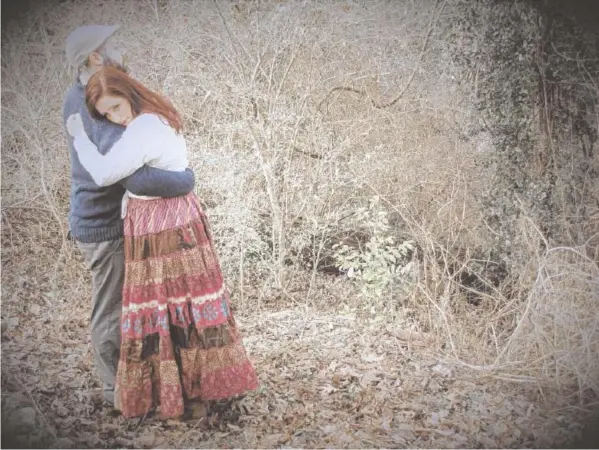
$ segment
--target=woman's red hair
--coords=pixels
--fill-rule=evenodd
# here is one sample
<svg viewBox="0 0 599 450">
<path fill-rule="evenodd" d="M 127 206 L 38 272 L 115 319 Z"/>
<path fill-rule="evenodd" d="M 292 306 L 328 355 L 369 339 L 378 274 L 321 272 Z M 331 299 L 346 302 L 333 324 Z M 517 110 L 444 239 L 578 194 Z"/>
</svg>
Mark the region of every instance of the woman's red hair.
<svg viewBox="0 0 599 450">
<path fill-rule="evenodd" d="M 154 113 L 164 118 L 169 124 L 174 129 L 179 133 L 182 128 L 182 122 L 179 114 L 169 100 L 157 93 L 152 91 L 139 82 L 120 70 L 110 67 L 104 67 L 97 72 L 89 79 L 86 89 L 86 105 L 92 117 L 99 119 L 105 119 L 96 109 L 96 105 L 102 96 L 109 95 L 123 98 L 130 102 L 133 114 L 136 116 L 143 113 Z"/>
</svg>

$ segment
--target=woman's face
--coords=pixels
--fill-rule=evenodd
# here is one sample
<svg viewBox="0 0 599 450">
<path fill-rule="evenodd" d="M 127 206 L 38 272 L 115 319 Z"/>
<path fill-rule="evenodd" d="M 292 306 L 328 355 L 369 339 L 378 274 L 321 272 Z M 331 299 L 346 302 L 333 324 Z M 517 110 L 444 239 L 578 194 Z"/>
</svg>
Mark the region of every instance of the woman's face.
<svg viewBox="0 0 599 450">
<path fill-rule="evenodd" d="M 129 101 L 122 97 L 107 95 L 103 95 L 96 104 L 96 110 L 107 119 L 112 122 L 126 127 L 133 119 L 133 112 Z"/>
</svg>

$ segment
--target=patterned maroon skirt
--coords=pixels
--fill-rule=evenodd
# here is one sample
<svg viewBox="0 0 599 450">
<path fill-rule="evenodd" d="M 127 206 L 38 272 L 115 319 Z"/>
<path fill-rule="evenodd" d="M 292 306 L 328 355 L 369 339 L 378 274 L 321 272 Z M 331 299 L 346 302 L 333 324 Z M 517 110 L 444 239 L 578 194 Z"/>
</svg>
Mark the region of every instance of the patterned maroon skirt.
<svg viewBox="0 0 599 450">
<path fill-rule="evenodd" d="M 121 326 L 122 340 L 116 387 L 116 406 L 126 418 L 143 415 L 159 404 L 163 418 L 183 415 L 185 402 L 193 399 L 210 400 L 226 399 L 257 388 L 257 377 L 245 350 L 230 307 L 230 299 L 224 282 L 207 219 L 195 194 L 191 193 L 186 196 L 148 200 L 129 198 L 124 226 L 126 271 L 123 293 L 123 306 Z"/>
</svg>

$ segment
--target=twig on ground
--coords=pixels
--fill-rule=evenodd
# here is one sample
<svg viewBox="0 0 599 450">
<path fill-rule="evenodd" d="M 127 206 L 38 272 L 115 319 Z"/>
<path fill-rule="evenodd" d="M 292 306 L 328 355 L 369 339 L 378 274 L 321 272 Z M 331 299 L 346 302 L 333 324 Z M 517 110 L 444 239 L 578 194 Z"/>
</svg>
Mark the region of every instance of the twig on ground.
<svg viewBox="0 0 599 450">
<path fill-rule="evenodd" d="M 55 444 L 58 440 L 58 437 L 50 425 L 49 422 L 43 413 L 36 400 L 32 394 L 28 386 L 22 381 L 18 375 L 15 375 L 14 378 L 18 383 L 25 391 L 31 400 L 34 408 L 43 421 L 47 429 L 53 437 Z"/>
</svg>

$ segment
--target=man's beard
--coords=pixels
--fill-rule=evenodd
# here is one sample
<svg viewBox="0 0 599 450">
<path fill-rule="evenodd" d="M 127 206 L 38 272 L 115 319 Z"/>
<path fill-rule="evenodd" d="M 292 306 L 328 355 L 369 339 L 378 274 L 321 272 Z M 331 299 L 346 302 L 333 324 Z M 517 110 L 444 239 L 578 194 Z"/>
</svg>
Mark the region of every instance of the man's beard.
<svg viewBox="0 0 599 450">
<path fill-rule="evenodd" d="M 126 64 L 126 63 L 123 56 L 123 62 L 119 62 L 107 55 L 105 51 L 104 52 L 103 50 L 102 55 L 104 59 L 104 66 L 114 68 L 120 71 L 125 73 L 129 73 L 129 69 Z"/>
<path fill-rule="evenodd" d="M 108 57 L 105 57 L 105 61 L 103 65 L 106 67 L 109 67 L 114 68 L 120 71 L 125 73 L 129 73 L 129 69 L 128 68 L 124 63 L 120 63 L 117 61 Z"/>
</svg>

